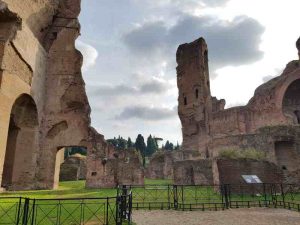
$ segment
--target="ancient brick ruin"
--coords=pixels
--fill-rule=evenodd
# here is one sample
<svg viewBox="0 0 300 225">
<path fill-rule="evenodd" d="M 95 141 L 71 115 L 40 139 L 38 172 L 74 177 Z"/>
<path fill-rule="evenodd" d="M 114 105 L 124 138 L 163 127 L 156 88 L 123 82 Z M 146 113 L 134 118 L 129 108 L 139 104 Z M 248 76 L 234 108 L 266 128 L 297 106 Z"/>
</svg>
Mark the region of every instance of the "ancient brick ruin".
<svg viewBox="0 0 300 225">
<path fill-rule="evenodd" d="M 0 179 L 1 187 L 10 190 L 39 189 L 51 189 L 58 186 L 60 165 L 63 161 L 63 148 L 77 146 L 87 148 L 88 153 L 87 160 L 87 186 L 100 187 L 95 184 L 108 186 L 98 180 L 107 177 L 106 172 L 115 168 L 108 168 L 109 162 L 105 165 L 101 162 L 107 158 L 106 151 L 107 145 L 103 136 L 97 133 L 90 125 L 90 109 L 81 72 L 82 60 L 82 55 L 75 47 L 75 41 L 80 33 L 80 25 L 77 18 L 80 12 L 80 0 L 22 0 L 22 2 L 13 0 L 0 0 L 0 137 Z M 114 186 L 119 182 L 115 182 L 110 184 Z M 97 171 L 97 176 L 92 175 Z M 135 165 L 138 169 L 140 165 Z"/>
<path fill-rule="evenodd" d="M 276 165 L 282 170 L 287 178 L 292 173 L 297 174 L 300 169 L 300 70 L 300 64 L 299 60 L 295 60 L 289 63 L 281 75 L 270 80 L 257 88 L 254 95 L 250 100 L 247 105 L 225 109 L 225 99 L 220 100 L 210 95 L 210 88 L 208 62 L 208 49 L 204 39 L 201 38 L 191 43 L 179 46 L 177 53 L 177 82 L 179 90 L 179 96 L 178 100 L 179 104 L 178 112 L 182 125 L 183 143 L 182 147 L 183 151 L 191 151 L 200 152 L 202 160 L 199 160 L 196 164 L 201 165 L 208 164 L 201 161 L 206 159 L 210 161 L 214 164 L 219 155 L 220 151 L 227 149 L 246 149 L 253 148 L 259 151 L 265 152 L 267 161 Z M 215 172 L 215 177 L 222 177 L 221 173 L 229 172 L 220 169 Z M 195 175 L 189 175 L 195 177 L 190 179 L 189 183 L 199 183 Z M 298 53 L 300 58 L 300 38 L 296 45 L 298 49 Z M 218 179 L 211 179 L 211 183 L 218 182 Z M 184 160 L 180 161 L 182 165 L 187 164 Z M 197 173 L 193 168 L 191 174 Z M 202 170 L 206 170 L 207 166 L 203 166 Z M 264 164 L 258 167 L 264 169 Z M 176 167 L 181 166 L 178 161 Z"/>
<path fill-rule="evenodd" d="M 59 180 L 62 181 L 69 181 L 86 180 L 87 167 L 86 164 L 86 157 L 79 154 L 75 154 L 68 157 L 67 157 L 61 165 L 60 168 Z"/>
<path fill-rule="evenodd" d="M 152 179 L 173 179 L 173 165 L 176 159 L 176 155 L 169 151 L 163 152 L 159 151 L 154 154 L 153 155 L 150 159 L 149 165 L 148 166 L 145 172 L 145 177 Z"/>
</svg>

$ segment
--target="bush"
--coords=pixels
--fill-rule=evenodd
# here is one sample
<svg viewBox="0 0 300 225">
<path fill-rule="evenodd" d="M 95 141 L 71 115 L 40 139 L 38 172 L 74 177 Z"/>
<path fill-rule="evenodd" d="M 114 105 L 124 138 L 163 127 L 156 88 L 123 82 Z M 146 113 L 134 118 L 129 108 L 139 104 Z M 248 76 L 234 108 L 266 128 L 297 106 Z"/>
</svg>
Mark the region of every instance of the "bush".
<svg viewBox="0 0 300 225">
<path fill-rule="evenodd" d="M 262 160 L 266 159 L 266 155 L 265 152 L 252 148 L 247 148 L 249 149 L 225 149 L 220 151 L 219 154 L 219 158 L 232 159 L 247 159 Z"/>
</svg>

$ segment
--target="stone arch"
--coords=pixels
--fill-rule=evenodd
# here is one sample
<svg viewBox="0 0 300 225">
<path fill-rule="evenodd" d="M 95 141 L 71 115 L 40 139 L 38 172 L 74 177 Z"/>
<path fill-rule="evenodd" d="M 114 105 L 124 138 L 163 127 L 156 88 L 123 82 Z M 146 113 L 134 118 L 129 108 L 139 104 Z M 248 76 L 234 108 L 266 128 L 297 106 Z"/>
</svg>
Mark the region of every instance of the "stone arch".
<svg viewBox="0 0 300 225">
<path fill-rule="evenodd" d="M 38 129 L 39 125 L 37 108 L 35 102 L 31 96 L 27 94 L 23 94 L 17 98 L 14 103 L 11 110 L 9 125 L 7 140 L 7 145 L 5 154 L 1 186 L 7 189 L 12 190 L 30 189 L 34 187 L 34 182 L 36 165 L 36 161 L 38 150 Z"/>
<path fill-rule="evenodd" d="M 282 103 L 282 111 L 285 116 L 291 118 L 294 124 L 300 124 L 300 79 L 297 79 L 292 82 L 289 85 L 284 93 Z"/>
</svg>

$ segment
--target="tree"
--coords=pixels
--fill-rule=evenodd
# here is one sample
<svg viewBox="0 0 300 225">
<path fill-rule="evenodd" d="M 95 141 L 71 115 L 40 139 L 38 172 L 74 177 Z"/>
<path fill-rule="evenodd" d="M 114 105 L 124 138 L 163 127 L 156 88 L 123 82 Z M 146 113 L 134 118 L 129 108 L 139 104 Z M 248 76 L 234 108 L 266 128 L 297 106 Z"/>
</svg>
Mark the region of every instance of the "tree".
<svg viewBox="0 0 300 225">
<path fill-rule="evenodd" d="M 128 137 L 127 143 L 127 147 L 130 148 L 134 147 L 130 137 Z"/>
<path fill-rule="evenodd" d="M 145 159 L 146 145 L 144 139 L 144 137 L 140 134 L 139 134 L 136 139 L 135 146 L 138 151 L 140 151 L 141 154 L 143 159 L 143 166 L 145 166 Z"/>
<path fill-rule="evenodd" d="M 180 148 L 178 141 L 177 140 L 177 144 L 174 149 L 175 150 L 179 150 Z"/>
<path fill-rule="evenodd" d="M 106 141 L 112 145 L 117 148 L 118 144 L 118 140 L 116 138 L 115 136 L 113 139 L 109 139 Z"/>
<path fill-rule="evenodd" d="M 123 138 L 119 136 L 118 141 L 118 150 L 125 150 L 127 147 L 127 141 Z"/>
<path fill-rule="evenodd" d="M 87 149 L 84 147 L 75 146 L 71 147 L 66 147 L 65 150 L 64 154 L 64 158 L 66 158 L 72 155 L 79 154 L 86 156 L 87 154 Z"/>
<path fill-rule="evenodd" d="M 173 151 L 174 150 L 174 146 L 173 143 L 172 143 L 167 140 L 166 144 L 165 145 L 165 150 Z"/>
<path fill-rule="evenodd" d="M 146 155 L 147 156 L 152 156 L 152 154 L 156 152 L 158 148 L 157 149 L 157 145 L 155 139 L 151 137 L 153 136 L 149 135 L 149 137 L 147 139 Z"/>
</svg>

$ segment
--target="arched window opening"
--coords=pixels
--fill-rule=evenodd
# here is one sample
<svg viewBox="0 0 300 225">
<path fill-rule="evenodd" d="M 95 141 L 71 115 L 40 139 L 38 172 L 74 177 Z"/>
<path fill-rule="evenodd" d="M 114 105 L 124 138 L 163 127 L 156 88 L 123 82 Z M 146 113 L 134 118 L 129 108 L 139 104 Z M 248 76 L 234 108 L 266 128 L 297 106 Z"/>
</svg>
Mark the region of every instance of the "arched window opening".
<svg viewBox="0 0 300 225">
<path fill-rule="evenodd" d="M 285 116 L 291 121 L 295 124 L 300 124 L 300 97 L 299 99 L 300 91 L 300 79 L 299 79 L 292 82 L 287 89 L 284 95 L 282 105 L 282 110 Z"/>
<path fill-rule="evenodd" d="M 199 90 L 197 88 L 195 91 L 195 96 L 197 100 L 199 96 Z"/>
<path fill-rule="evenodd" d="M 71 181 L 86 180 L 86 171 L 87 173 L 86 162 L 87 149 L 86 147 L 78 146 L 69 146 L 67 147 L 63 147 L 59 148 L 56 154 L 55 170 L 54 181 L 54 188 L 57 188 L 59 186 L 59 182 L 64 181 Z M 95 175 L 92 176 L 96 176 L 96 173 Z"/>
<path fill-rule="evenodd" d="M 12 107 L 11 112 L 7 140 L 6 150 L 5 154 L 1 186 L 7 190 L 21 190 L 32 186 L 35 178 L 35 170 L 36 166 L 35 155 L 38 148 L 38 115 L 36 105 L 32 97 L 26 94 L 23 94 L 17 99 Z"/>
<path fill-rule="evenodd" d="M 187 97 L 184 97 L 184 105 L 187 105 Z"/>
</svg>

